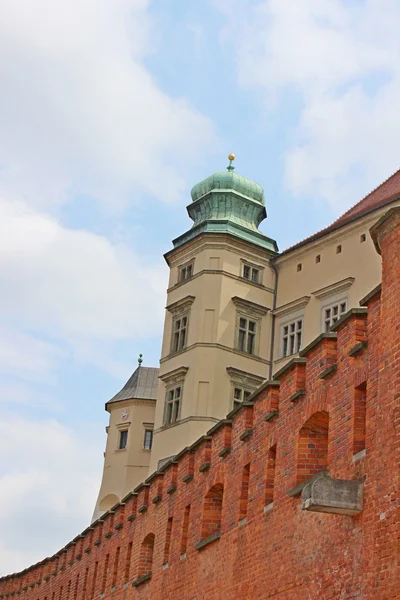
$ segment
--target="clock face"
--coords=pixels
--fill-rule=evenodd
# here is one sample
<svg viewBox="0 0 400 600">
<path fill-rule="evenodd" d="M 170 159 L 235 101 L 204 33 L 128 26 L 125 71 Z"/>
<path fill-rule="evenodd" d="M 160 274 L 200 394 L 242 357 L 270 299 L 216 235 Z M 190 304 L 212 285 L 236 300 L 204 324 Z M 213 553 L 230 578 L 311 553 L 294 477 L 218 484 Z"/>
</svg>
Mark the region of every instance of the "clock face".
<svg viewBox="0 0 400 600">
<path fill-rule="evenodd" d="M 124 421 L 128 418 L 129 414 L 129 411 L 126 409 L 122 411 L 121 415 L 121 419 Z"/>
</svg>

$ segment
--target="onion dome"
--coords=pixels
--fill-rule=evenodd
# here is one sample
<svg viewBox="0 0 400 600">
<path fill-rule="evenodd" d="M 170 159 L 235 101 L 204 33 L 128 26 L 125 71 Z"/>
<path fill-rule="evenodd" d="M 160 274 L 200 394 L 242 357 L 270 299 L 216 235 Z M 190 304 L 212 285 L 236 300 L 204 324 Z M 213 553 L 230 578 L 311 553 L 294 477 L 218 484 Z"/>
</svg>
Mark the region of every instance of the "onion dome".
<svg viewBox="0 0 400 600">
<path fill-rule="evenodd" d="M 209 233 L 230 234 L 256 244 L 276 253 L 278 249 L 276 242 L 259 231 L 258 226 L 267 216 L 265 205 L 263 188 L 256 182 L 234 172 L 233 160 L 235 156 L 231 153 L 228 157 L 230 161 L 226 171 L 216 172 L 194 186 L 191 191 L 192 202 L 187 208 L 189 216 L 193 221 L 192 229 L 173 241 L 175 247 L 180 246 L 191 239 L 203 233 Z"/>
</svg>

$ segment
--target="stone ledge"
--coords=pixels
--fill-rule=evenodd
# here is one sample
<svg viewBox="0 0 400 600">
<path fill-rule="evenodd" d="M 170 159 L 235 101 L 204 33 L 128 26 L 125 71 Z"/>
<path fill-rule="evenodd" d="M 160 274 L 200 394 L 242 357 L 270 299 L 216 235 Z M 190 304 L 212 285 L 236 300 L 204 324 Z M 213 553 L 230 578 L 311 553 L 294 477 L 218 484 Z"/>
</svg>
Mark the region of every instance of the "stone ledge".
<svg viewBox="0 0 400 600">
<path fill-rule="evenodd" d="M 152 502 L 153 504 L 157 504 L 161 501 L 162 497 L 162 495 L 161 494 L 157 494 L 153 499 Z"/>
<path fill-rule="evenodd" d="M 326 378 L 337 371 L 337 364 L 333 364 L 331 365 L 325 369 L 319 374 L 319 378 L 321 379 L 325 379 Z"/>
<path fill-rule="evenodd" d="M 192 473 L 190 473 L 185 476 L 184 476 L 182 480 L 184 483 L 188 483 L 194 478 L 194 474 Z"/>
<path fill-rule="evenodd" d="M 305 388 L 301 388 L 296 392 L 289 397 L 290 402 L 294 403 L 302 396 L 306 394 L 306 390 Z"/>
<path fill-rule="evenodd" d="M 127 518 L 128 522 L 129 520 L 130 522 L 135 520 L 136 518 L 136 514 L 132 514 L 128 516 Z"/>
<path fill-rule="evenodd" d="M 305 487 L 309 484 L 318 479 L 322 477 L 327 476 L 329 475 L 329 471 L 320 471 L 320 472 L 316 474 L 312 477 L 299 484 L 298 484 L 288 491 L 288 496 L 292 497 L 299 496 L 304 488 Z"/>
<path fill-rule="evenodd" d="M 253 435 L 253 429 L 251 428 L 247 429 L 240 435 L 240 441 L 244 441 L 246 440 Z"/>
<path fill-rule="evenodd" d="M 265 415 L 264 420 L 267 422 L 271 421 L 273 419 L 279 415 L 279 410 L 277 409 L 271 411 Z"/>
<path fill-rule="evenodd" d="M 152 572 L 148 573 L 147 574 L 137 578 L 132 584 L 133 587 L 137 587 L 142 584 L 148 581 L 152 578 Z"/>
<path fill-rule="evenodd" d="M 210 468 L 211 464 L 211 462 L 205 462 L 199 467 L 199 471 L 202 472 L 204 472 L 208 470 Z"/>
<path fill-rule="evenodd" d="M 333 332 L 337 331 L 345 322 L 353 316 L 360 316 L 367 315 L 367 312 L 368 314 L 367 308 L 360 307 L 362 308 L 353 308 L 348 311 L 339 319 L 331 326 L 330 331 Z"/>
<path fill-rule="evenodd" d="M 167 494 L 172 494 L 175 490 L 176 492 L 177 487 L 178 486 L 174 484 L 170 486 L 166 491 Z"/>
<path fill-rule="evenodd" d="M 349 356 L 354 356 L 356 355 L 363 350 L 368 346 L 368 342 L 367 341 L 363 341 L 356 344 L 356 345 L 352 347 L 348 353 Z"/>
<path fill-rule="evenodd" d="M 140 514 L 145 513 L 148 509 L 148 505 L 142 505 L 138 510 L 138 511 Z"/>
<path fill-rule="evenodd" d="M 117 530 L 117 531 L 123 528 L 123 523 L 119 523 L 115 526 L 115 530 Z"/>
<path fill-rule="evenodd" d="M 302 357 L 297 357 L 292 359 L 276 372 L 274 376 L 273 375 L 274 380 L 278 380 L 282 375 L 292 368 L 297 365 L 305 365 L 306 363 L 306 358 Z"/>
<path fill-rule="evenodd" d="M 222 449 L 218 454 L 218 456 L 222 457 L 222 458 L 226 457 L 231 451 L 233 449 L 229 446 Z"/>
<path fill-rule="evenodd" d="M 202 540 L 199 542 L 194 546 L 196 550 L 199 550 L 219 539 L 220 539 L 221 535 L 221 533 L 216 533 L 209 537 L 204 540 Z"/>
</svg>

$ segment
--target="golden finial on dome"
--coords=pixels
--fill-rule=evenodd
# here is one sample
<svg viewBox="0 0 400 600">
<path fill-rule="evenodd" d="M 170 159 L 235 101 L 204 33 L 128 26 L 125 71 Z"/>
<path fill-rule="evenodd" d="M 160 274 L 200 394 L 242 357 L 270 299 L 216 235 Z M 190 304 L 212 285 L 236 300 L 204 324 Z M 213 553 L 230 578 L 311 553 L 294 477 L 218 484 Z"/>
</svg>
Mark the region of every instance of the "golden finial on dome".
<svg viewBox="0 0 400 600">
<path fill-rule="evenodd" d="M 235 167 L 232 164 L 232 163 L 235 158 L 235 154 L 231 153 L 228 156 L 229 161 L 230 161 L 228 166 L 227 169 L 229 171 L 233 171 Z"/>
<path fill-rule="evenodd" d="M 235 158 L 235 154 L 231 153 L 228 155 L 228 159 L 231 161 L 233 161 Z"/>
</svg>

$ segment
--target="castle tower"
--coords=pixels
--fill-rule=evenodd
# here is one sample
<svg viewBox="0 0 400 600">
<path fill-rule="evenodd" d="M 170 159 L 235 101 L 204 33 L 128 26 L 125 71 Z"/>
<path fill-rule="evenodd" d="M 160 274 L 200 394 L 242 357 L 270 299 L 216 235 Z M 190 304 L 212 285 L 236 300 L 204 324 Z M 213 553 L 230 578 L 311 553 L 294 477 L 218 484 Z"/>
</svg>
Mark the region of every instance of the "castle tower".
<svg viewBox="0 0 400 600">
<path fill-rule="evenodd" d="M 243 401 L 268 377 L 271 319 L 269 312 L 273 307 L 275 276 L 270 261 L 277 252 L 276 242 L 260 232 L 257 227 L 266 217 L 263 189 L 257 183 L 235 173 L 232 163 L 235 155 L 229 155 L 230 162 L 226 171 L 215 173 L 193 187 L 191 192 L 192 202 L 186 209 L 194 223 L 191 229 L 173 241 L 173 249 L 165 255 L 170 271 L 155 420 L 154 440 L 150 464 L 150 473 L 166 460 L 194 441 L 228 413 L 238 403 Z"/>
<path fill-rule="evenodd" d="M 150 460 L 150 453 L 152 446 L 155 409 L 158 381 L 159 369 L 155 368 L 142 366 L 142 356 L 140 355 L 137 368 L 125 385 L 112 399 L 107 402 L 105 408 L 110 414 L 109 426 L 107 428 L 107 442 L 104 457 L 104 467 L 101 485 L 92 520 L 93 522 L 118 502 L 147 477 Z"/>
</svg>

